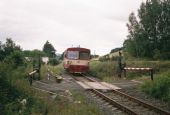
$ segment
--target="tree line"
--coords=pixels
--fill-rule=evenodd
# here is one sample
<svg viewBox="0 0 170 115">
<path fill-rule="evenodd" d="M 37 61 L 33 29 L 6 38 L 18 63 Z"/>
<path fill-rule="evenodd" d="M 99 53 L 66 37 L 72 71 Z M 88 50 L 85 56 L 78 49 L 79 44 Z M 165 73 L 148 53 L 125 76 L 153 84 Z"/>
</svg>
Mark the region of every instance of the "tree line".
<svg viewBox="0 0 170 115">
<path fill-rule="evenodd" d="M 51 64 L 58 64 L 58 62 L 55 57 L 56 57 L 55 51 L 56 51 L 52 44 L 51 43 L 47 41 L 43 46 L 42 51 L 40 50 L 22 50 L 22 49 L 19 45 L 15 44 L 15 42 L 10 38 L 6 38 L 6 42 L 4 43 L 3 44 L 0 40 L 0 62 L 4 62 L 11 65 L 11 66 L 16 67 L 24 64 L 24 57 L 39 57 L 37 56 L 45 57 L 54 58 L 49 60 Z"/>
<path fill-rule="evenodd" d="M 142 2 L 138 11 L 138 15 L 137 16 L 132 12 L 129 16 L 129 22 L 127 23 L 128 33 L 129 33 L 126 40 L 125 40 L 123 44 L 124 50 L 134 57 L 142 57 L 157 59 L 170 59 L 170 11 L 170 0 L 147 0 L 146 3 Z"/>
</svg>

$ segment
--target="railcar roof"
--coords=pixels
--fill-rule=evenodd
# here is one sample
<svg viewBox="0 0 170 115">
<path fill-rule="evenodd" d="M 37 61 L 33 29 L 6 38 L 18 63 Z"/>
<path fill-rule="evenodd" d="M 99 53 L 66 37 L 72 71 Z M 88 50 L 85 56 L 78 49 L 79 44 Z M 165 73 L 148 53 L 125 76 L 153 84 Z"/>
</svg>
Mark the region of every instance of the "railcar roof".
<svg viewBox="0 0 170 115">
<path fill-rule="evenodd" d="M 67 51 L 89 51 L 90 53 L 90 49 L 84 48 L 67 48 L 66 52 Z"/>
</svg>

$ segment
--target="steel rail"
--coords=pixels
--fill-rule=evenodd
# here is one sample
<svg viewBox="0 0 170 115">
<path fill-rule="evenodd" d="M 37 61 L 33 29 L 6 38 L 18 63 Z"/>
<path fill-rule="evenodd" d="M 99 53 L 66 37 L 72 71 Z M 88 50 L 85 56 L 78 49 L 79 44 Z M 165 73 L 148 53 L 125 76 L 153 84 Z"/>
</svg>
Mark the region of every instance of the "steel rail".
<svg viewBox="0 0 170 115">
<path fill-rule="evenodd" d="M 95 93 L 95 94 L 103 99 L 112 105 L 127 113 L 131 115 L 137 115 L 139 114 L 135 112 L 129 108 L 128 108 L 117 102 L 112 99 L 99 91 L 95 89 L 90 89 L 91 91 Z"/>
<path fill-rule="evenodd" d="M 162 109 L 152 105 L 142 101 L 136 98 L 124 93 L 114 89 L 110 87 L 103 84 L 101 85 L 104 85 L 106 87 L 111 88 L 113 92 L 124 97 L 129 99 L 130 100 L 139 104 L 145 107 L 153 110 L 164 115 L 170 115 L 170 112 L 166 111 Z M 82 74 L 82 75 L 91 81 L 92 81 L 99 82 L 97 81 Z"/>
<path fill-rule="evenodd" d="M 90 90 L 91 91 L 96 94 L 96 95 L 100 97 L 110 104 L 118 108 L 124 112 L 129 114 L 132 115 L 137 115 L 139 114 L 130 109 L 126 107 L 119 103 L 118 103 L 112 99 L 101 92 L 95 89 L 83 81 L 82 82 L 84 83 L 88 86 L 92 88 L 88 90 Z M 75 80 L 79 80 L 77 78 L 73 77 Z M 87 79 L 91 81 L 93 80 Z"/>
</svg>

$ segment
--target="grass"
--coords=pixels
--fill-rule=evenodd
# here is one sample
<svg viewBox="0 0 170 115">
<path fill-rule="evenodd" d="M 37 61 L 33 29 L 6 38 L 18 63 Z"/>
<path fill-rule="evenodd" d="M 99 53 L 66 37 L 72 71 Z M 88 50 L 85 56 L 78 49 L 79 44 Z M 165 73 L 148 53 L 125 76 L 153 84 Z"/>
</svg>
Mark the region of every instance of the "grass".
<svg viewBox="0 0 170 115">
<path fill-rule="evenodd" d="M 104 81 L 106 81 L 110 82 L 114 80 L 118 80 L 120 79 L 116 76 L 118 76 L 116 70 L 117 72 L 117 62 L 115 61 L 107 61 L 103 62 L 97 61 L 92 61 L 90 64 L 90 73 L 94 76 L 95 76 Z M 170 61 L 143 61 L 139 60 L 137 61 L 126 61 L 127 67 L 149 67 L 153 68 L 154 72 L 154 76 L 157 75 L 162 74 L 160 73 L 165 72 L 169 70 L 170 65 Z M 146 77 L 149 78 L 150 80 L 150 73 L 148 72 L 131 71 L 130 71 L 127 71 L 127 79 L 136 79 L 136 78 L 140 79 L 141 77 L 145 78 Z M 142 76 L 146 76 L 144 77 Z M 122 75 L 123 77 L 123 74 Z"/>
<path fill-rule="evenodd" d="M 170 71 L 163 73 L 158 76 L 157 77 L 153 82 L 151 81 L 149 81 L 145 82 L 145 83 L 142 87 L 142 91 L 143 91 L 148 94 L 156 98 L 160 99 L 169 103 L 170 105 Z"/>
<path fill-rule="evenodd" d="M 52 66 L 48 65 L 47 67 L 52 71 L 53 71 L 54 74 L 60 75 L 64 70 L 62 63 L 60 63 L 60 64 L 56 66 Z"/>
<path fill-rule="evenodd" d="M 144 92 L 148 94 L 153 97 L 160 99 L 169 103 L 170 105 L 170 70 L 169 72 L 170 65 L 170 61 L 143 61 L 139 60 L 137 61 L 127 61 L 127 67 L 149 67 L 153 68 L 154 72 L 154 81 L 151 81 L 149 72 L 133 72 L 127 71 L 127 79 L 136 79 L 140 81 L 145 82 L 141 89 Z M 117 77 L 116 72 L 116 62 L 106 62 L 94 61 L 96 62 L 91 62 L 91 70 L 90 72 L 95 76 L 99 78 L 104 81 L 111 82 L 112 82 L 115 80 L 121 80 Z"/>
<path fill-rule="evenodd" d="M 22 114 L 27 115 L 38 115 L 42 114 L 55 115 L 57 114 L 62 115 L 80 115 L 78 114 L 85 115 L 101 115 L 100 111 L 93 103 L 88 103 L 83 95 L 79 92 L 71 91 L 72 95 L 70 96 L 62 96 L 65 92 L 57 92 L 58 96 L 53 100 L 49 94 L 36 90 L 29 86 L 29 82 L 26 78 L 26 74 L 32 70 L 31 66 L 23 67 L 19 67 L 14 69 L 4 63 L 0 63 L 0 112 L 5 115 L 17 115 L 21 109 Z M 142 90 L 148 94 L 156 98 L 159 98 L 165 101 L 170 102 L 170 72 L 167 72 L 170 66 L 170 61 L 163 62 L 153 61 L 146 62 L 148 61 L 130 61 L 126 63 L 129 66 L 134 66 L 138 67 L 140 64 L 140 67 L 153 67 L 156 71 L 156 76 L 159 76 L 152 82 L 147 81 L 144 86 L 143 84 Z M 116 62 L 111 62 L 92 62 L 90 67 L 91 69 L 91 73 L 96 76 L 105 81 L 117 80 L 116 73 Z M 54 67 L 52 66 L 48 66 L 55 74 L 60 74 L 63 70 L 62 64 Z M 47 71 L 47 66 L 43 66 L 42 66 L 41 71 L 42 79 Z M 19 100 L 25 99 L 29 100 L 26 106 L 22 107 Z M 134 74 L 134 78 L 139 74 L 133 73 L 129 73 L 128 77 L 132 74 Z M 147 75 L 144 74 L 142 78 L 146 79 Z"/>
<path fill-rule="evenodd" d="M 29 86 L 29 83 L 26 76 L 28 71 L 30 72 L 31 70 L 30 66 L 24 67 L 25 66 L 21 66 L 17 68 L 11 68 L 11 66 L 4 63 L 0 63 L 0 102 L 4 102 L 0 104 L 0 113 L 6 115 L 18 115 L 20 112 L 20 114 L 29 115 L 33 113 L 42 114 L 44 110 L 45 106 L 44 107 L 43 101 L 40 100 L 37 95 L 37 92 Z M 20 102 L 24 99 L 28 100 L 27 101 L 27 103 L 24 107 Z M 40 103 L 42 104 L 37 104 Z"/>
<path fill-rule="evenodd" d="M 105 62 L 93 61 L 91 62 L 90 63 L 90 74 L 92 74 L 94 76 L 98 77 L 100 79 L 104 80 L 108 80 L 108 81 L 115 77 L 116 75 L 116 62 L 112 61 Z"/>
<path fill-rule="evenodd" d="M 51 98 L 51 95 L 41 91 L 36 90 L 30 86 L 26 76 L 28 72 L 32 71 L 31 65 L 26 68 L 24 67 L 19 67 L 16 69 L 10 68 L 10 66 L 2 63 L 0 63 L 0 113 L 4 115 L 16 115 L 20 114 L 27 115 L 57 115 L 80 115 L 78 114 L 85 115 L 100 115 L 100 111 L 94 104 L 90 103 L 87 102 L 85 98 L 81 93 L 77 92 L 70 92 L 73 94 L 70 96 L 66 95 L 64 97 L 60 95 L 61 92 L 56 93 L 59 95 L 55 98 L 55 100 Z M 58 74 L 63 70 L 61 65 L 54 67 L 54 73 Z M 41 71 L 41 75 L 44 75 L 46 71 L 47 66 L 42 66 Z M 23 107 L 20 102 L 23 98 L 27 100 L 27 104 Z M 53 68 L 51 65 L 50 68 Z M 64 92 L 61 93 L 64 94 Z M 3 78 L 5 77 L 6 79 Z"/>
<path fill-rule="evenodd" d="M 71 91 L 72 96 L 64 96 L 66 97 L 60 96 L 61 95 L 56 96 L 55 101 L 55 106 L 51 110 L 49 114 L 55 115 L 56 113 L 60 115 L 101 115 L 100 110 L 98 110 L 98 109 L 94 104 L 90 103 L 87 102 L 84 96 L 84 95 L 79 92 L 73 91 Z"/>
</svg>

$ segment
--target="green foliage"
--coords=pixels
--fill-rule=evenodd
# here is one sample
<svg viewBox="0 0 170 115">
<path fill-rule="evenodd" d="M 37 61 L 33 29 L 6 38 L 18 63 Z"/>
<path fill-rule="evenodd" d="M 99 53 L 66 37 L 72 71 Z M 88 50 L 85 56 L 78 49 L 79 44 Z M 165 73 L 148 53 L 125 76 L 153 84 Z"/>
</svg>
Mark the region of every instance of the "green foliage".
<svg viewBox="0 0 170 115">
<path fill-rule="evenodd" d="M 154 50 L 154 54 L 153 58 L 156 60 L 161 59 L 161 55 L 160 50 L 156 49 Z"/>
<path fill-rule="evenodd" d="M 44 52 L 50 57 L 55 57 L 56 56 L 55 51 L 56 51 L 52 44 L 47 41 L 44 45 L 43 48 L 43 52 Z"/>
<path fill-rule="evenodd" d="M 55 110 L 51 110 L 55 112 L 53 114 L 57 113 L 61 115 L 101 115 L 100 111 L 93 103 L 89 103 L 84 96 L 85 95 L 80 92 L 81 91 L 75 92 L 77 91 L 71 91 L 72 96 L 68 96 L 62 97 L 64 96 L 57 95 L 55 99 L 56 103 L 57 103 L 56 106 Z"/>
<path fill-rule="evenodd" d="M 23 52 L 24 57 L 35 57 L 42 56 L 40 57 L 44 56 L 48 56 L 47 55 L 45 52 L 38 50 L 29 51 L 31 50 L 26 50 L 24 51 Z"/>
<path fill-rule="evenodd" d="M 21 52 L 17 51 L 13 52 L 8 56 L 5 58 L 4 62 L 11 65 L 13 67 L 17 67 L 24 64 L 24 59 Z"/>
<path fill-rule="evenodd" d="M 12 39 L 11 38 L 7 38 L 6 41 L 6 42 L 4 45 L 0 40 L 0 61 L 3 61 L 7 56 L 12 55 L 10 54 L 16 51 L 19 51 L 20 53 L 21 49 L 20 46 L 16 45 Z"/>
<path fill-rule="evenodd" d="M 142 86 L 142 90 L 148 94 L 156 98 L 163 99 L 161 100 L 168 101 L 169 104 L 170 102 L 170 84 L 169 86 L 170 82 L 170 72 L 166 72 L 160 75 L 152 82 L 151 81 L 147 82 Z"/>
<path fill-rule="evenodd" d="M 97 61 L 94 61 L 90 62 L 90 73 L 94 76 L 96 76 L 103 80 L 112 78 L 113 81 L 113 79 L 118 80 L 116 79 L 118 75 L 117 74 L 117 70 L 118 66 L 117 61 L 107 61 L 103 62 Z M 141 67 L 141 68 L 145 67 L 149 67 L 153 68 L 154 72 L 154 77 L 155 79 L 155 75 L 160 74 L 160 73 L 168 71 L 170 66 L 170 61 L 147 61 L 135 60 L 137 61 L 133 60 L 135 61 L 126 61 L 127 68 L 128 67 Z M 150 74 L 149 72 L 135 71 L 127 71 L 127 79 L 130 79 L 139 78 L 143 76 L 148 76 L 146 77 L 150 78 Z"/>
<path fill-rule="evenodd" d="M 16 45 L 12 39 L 11 38 L 7 38 L 6 41 L 6 42 L 3 46 L 4 51 L 6 55 L 11 55 L 9 54 L 15 51 L 21 51 L 21 50 L 20 46 Z"/>
<path fill-rule="evenodd" d="M 51 59 L 50 57 L 48 64 L 52 65 L 55 66 L 53 65 L 58 65 L 59 63 L 59 61 L 57 59 L 53 58 Z"/>
<path fill-rule="evenodd" d="M 48 68 L 53 71 L 53 72 L 55 75 L 59 75 L 62 74 L 62 73 L 64 70 L 62 63 L 61 63 L 56 66 L 49 66 L 48 64 Z M 46 68 L 47 68 L 47 67 L 46 66 Z"/>
<path fill-rule="evenodd" d="M 170 42 L 169 38 L 170 34 L 170 19 L 169 21 L 170 13 L 170 4 L 169 0 L 147 0 L 146 3 L 142 3 L 139 10 L 138 11 L 138 21 L 134 13 L 131 13 L 129 17 L 129 22 L 127 25 L 129 33 L 128 38 L 127 36 L 128 39 L 124 41 L 124 45 L 125 51 L 126 51 L 133 56 L 138 57 L 147 57 L 151 58 L 154 57 L 154 59 L 169 59 L 170 55 L 169 51 L 170 47 Z"/>
<path fill-rule="evenodd" d="M 34 97 L 35 94 L 34 93 L 30 87 L 28 82 L 25 78 L 26 72 L 31 69 L 23 67 L 14 68 L 10 67 L 12 66 L 7 64 L 8 63 L 1 63 L 0 61 L 0 103 L 0 113 L 4 115 L 16 115 L 20 114 L 25 115 L 29 115 L 32 113 L 43 114 L 46 107 L 44 103 L 43 105 L 43 100 L 40 100 Z M 25 99 L 27 100 L 27 104 L 25 106 L 21 105 L 20 101 L 23 99 Z"/>
<path fill-rule="evenodd" d="M 13 73 L 11 67 L 8 65 L 4 63 L 0 63 L 0 103 L 1 101 L 0 106 L 0 113 L 5 115 L 6 114 L 8 115 L 8 112 L 12 111 L 14 115 L 15 114 L 16 114 L 17 111 L 18 113 L 19 103 L 17 100 L 18 99 L 21 97 L 24 97 L 24 93 L 23 92 L 18 90 L 16 87 L 12 86 L 12 82 L 14 78 L 12 76 Z M 16 106 L 13 106 L 14 105 Z"/>
<path fill-rule="evenodd" d="M 91 62 L 90 65 L 90 73 L 94 76 L 96 76 L 100 78 L 100 79 L 104 79 L 106 77 L 114 77 L 112 76 L 116 75 L 116 65 L 115 67 L 116 63 L 117 62 L 112 61 L 104 62 L 99 62 L 93 61 L 95 62 Z"/>
</svg>

